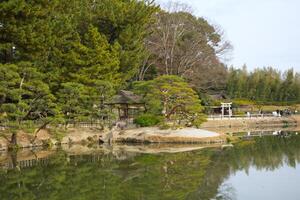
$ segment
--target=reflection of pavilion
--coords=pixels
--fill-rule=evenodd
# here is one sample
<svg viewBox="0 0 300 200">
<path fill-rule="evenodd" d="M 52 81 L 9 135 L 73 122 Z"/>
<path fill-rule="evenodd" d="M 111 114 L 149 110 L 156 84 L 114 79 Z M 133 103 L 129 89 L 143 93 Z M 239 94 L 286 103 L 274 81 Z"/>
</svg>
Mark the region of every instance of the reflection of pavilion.
<svg viewBox="0 0 300 200">
<path fill-rule="evenodd" d="M 232 117 L 232 103 L 221 103 L 221 115 L 222 119 L 224 117 Z"/>
</svg>

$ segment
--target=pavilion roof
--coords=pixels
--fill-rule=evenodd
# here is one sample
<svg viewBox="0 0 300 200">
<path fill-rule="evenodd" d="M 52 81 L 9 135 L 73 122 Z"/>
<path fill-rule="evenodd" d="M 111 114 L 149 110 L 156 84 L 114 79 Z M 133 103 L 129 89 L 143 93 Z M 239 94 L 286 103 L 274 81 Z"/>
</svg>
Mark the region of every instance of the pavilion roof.
<svg viewBox="0 0 300 200">
<path fill-rule="evenodd" d="M 132 91 L 122 90 L 116 95 L 115 95 L 110 103 L 111 104 L 141 104 L 143 103 L 142 98 L 141 96 L 134 94 Z"/>
</svg>

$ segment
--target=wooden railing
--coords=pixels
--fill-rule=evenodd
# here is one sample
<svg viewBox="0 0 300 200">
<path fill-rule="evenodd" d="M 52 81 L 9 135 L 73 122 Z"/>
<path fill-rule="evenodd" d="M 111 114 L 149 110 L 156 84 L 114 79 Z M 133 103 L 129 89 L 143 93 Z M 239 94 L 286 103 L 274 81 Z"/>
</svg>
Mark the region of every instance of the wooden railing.
<svg viewBox="0 0 300 200">
<path fill-rule="evenodd" d="M 279 118 L 279 116 L 275 116 L 272 114 L 250 114 L 252 115 L 247 116 L 249 115 L 236 115 L 228 116 L 214 115 L 210 115 L 208 116 L 208 120 L 224 120 L 229 119 L 227 120 L 242 119 L 253 119 L 270 118 Z"/>
</svg>

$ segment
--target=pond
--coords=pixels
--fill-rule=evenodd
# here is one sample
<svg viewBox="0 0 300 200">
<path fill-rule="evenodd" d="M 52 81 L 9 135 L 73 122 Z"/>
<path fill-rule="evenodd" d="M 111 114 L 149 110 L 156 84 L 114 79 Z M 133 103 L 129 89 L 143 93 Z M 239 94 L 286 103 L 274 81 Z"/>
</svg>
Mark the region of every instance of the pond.
<svg viewBox="0 0 300 200">
<path fill-rule="evenodd" d="M 298 188 L 300 181 L 300 137 L 294 133 L 287 133 L 282 135 L 249 138 L 247 137 L 232 148 L 210 147 L 180 145 L 132 146 L 128 145 L 120 146 L 71 146 L 48 150 L 23 150 L 16 153 L 0 153 L 0 200 L 69 200 L 95 200 L 99 199 L 108 200 L 112 199 L 119 200 L 143 200 L 208 199 L 264 199 L 299 199 L 300 192 Z"/>
</svg>

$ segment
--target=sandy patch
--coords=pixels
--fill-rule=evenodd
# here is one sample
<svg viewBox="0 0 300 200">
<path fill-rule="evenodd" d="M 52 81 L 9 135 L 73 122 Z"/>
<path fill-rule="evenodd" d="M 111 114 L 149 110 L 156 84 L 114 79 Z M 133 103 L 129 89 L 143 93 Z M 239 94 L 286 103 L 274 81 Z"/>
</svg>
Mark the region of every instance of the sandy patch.
<svg viewBox="0 0 300 200">
<path fill-rule="evenodd" d="M 165 143 L 186 143 L 210 142 L 221 142 L 221 140 L 225 140 L 225 135 L 214 132 L 201 129 L 191 128 L 187 128 L 175 130 L 161 130 L 155 127 L 150 127 L 148 128 L 144 128 L 132 129 L 123 131 L 118 134 L 114 134 L 114 141 L 119 142 L 132 142 L 136 143 L 147 142 L 160 143 L 158 142 Z"/>
</svg>

